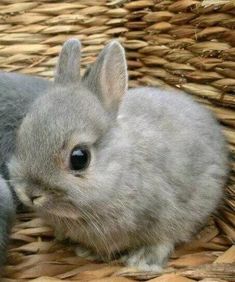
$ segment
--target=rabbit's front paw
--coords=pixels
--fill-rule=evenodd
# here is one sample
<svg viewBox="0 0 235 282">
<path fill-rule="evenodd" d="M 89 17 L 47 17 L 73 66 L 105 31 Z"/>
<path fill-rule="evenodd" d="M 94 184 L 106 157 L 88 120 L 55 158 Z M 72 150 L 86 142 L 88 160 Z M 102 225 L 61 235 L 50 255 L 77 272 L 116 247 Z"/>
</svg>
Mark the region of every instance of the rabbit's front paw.
<svg viewBox="0 0 235 282">
<path fill-rule="evenodd" d="M 101 258 L 99 256 L 88 249 L 82 246 L 78 245 L 77 244 L 75 251 L 76 255 L 79 257 L 92 261 L 101 261 Z"/>
<path fill-rule="evenodd" d="M 135 267 L 142 271 L 161 272 L 164 265 L 166 263 L 168 258 L 170 254 L 173 249 L 173 245 L 171 244 L 165 243 L 167 244 L 161 244 L 152 246 L 148 246 L 142 247 L 136 250 L 132 251 L 127 255 L 121 258 L 121 261 L 125 263 L 126 265 L 131 267 Z"/>
</svg>

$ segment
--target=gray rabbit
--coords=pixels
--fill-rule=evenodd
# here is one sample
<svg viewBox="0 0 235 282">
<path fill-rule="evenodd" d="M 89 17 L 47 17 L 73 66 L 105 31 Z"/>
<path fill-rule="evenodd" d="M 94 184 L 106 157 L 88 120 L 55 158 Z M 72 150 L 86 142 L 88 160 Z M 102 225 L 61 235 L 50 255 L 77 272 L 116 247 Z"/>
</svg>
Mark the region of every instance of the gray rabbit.
<svg viewBox="0 0 235 282">
<path fill-rule="evenodd" d="M 45 92 L 51 83 L 42 79 L 29 76 L 12 73 L 8 73 L 0 72 L 0 171 L 5 178 L 8 179 L 8 173 L 6 167 L 6 163 L 9 159 L 14 149 L 16 131 L 20 124 L 30 105 L 40 93 Z M 8 238 L 11 225 L 14 218 L 16 202 L 13 198 L 12 191 L 8 185 L 9 181 L 5 181 L 0 174 L 0 268 L 5 261 L 6 255 L 5 256 Z"/>
<path fill-rule="evenodd" d="M 79 255 L 107 260 L 118 258 L 129 266 L 134 266 L 142 270 L 161 271 L 175 245 L 189 240 L 217 207 L 223 195 L 223 186 L 226 180 L 228 159 L 226 144 L 219 125 L 209 112 L 194 102 L 180 91 L 154 88 L 139 88 L 128 90 L 127 66 L 124 51 L 118 42 L 112 41 L 103 49 L 96 61 L 81 78 L 80 74 L 80 42 L 71 38 L 64 44 L 59 57 L 54 84 L 34 90 L 39 97 L 30 105 L 17 133 L 14 152 L 8 164 L 11 181 L 18 196 L 24 204 L 32 207 L 54 227 L 57 233 L 78 243 L 77 251 Z"/>
<path fill-rule="evenodd" d="M 11 192 L 8 186 L 6 181 L 0 176 L 0 268 L 4 263 L 6 259 L 6 254 L 5 256 L 7 246 L 10 229 L 10 227 L 14 217 L 14 213 L 15 209 Z"/>
</svg>

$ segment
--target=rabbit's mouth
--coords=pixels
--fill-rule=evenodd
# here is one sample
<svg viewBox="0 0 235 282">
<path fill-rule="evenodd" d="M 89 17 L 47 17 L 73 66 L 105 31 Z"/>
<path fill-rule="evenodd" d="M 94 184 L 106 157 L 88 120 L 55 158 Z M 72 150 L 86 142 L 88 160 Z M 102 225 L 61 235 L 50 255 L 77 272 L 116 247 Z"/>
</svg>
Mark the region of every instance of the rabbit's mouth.
<svg viewBox="0 0 235 282">
<path fill-rule="evenodd" d="M 57 201 L 53 200 L 53 202 L 47 199 L 46 200 L 42 199 L 37 199 L 35 203 L 34 204 L 34 208 L 39 214 L 47 214 L 47 216 L 52 216 L 62 218 L 69 218 L 75 220 L 79 220 L 81 217 L 81 215 L 77 209 L 71 204 L 67 202 L 61 201 Z"/>
<path fill-rule="evenodd" d="M 54 216 L 62 218 L 69 218 L 75 220 L 79 220 L 81 217 L 81 215 L 77 208 L 71 203 L 53 195 L 48 193 L 44 194 L 34 191 L 34 193 L 28 193 L 23 189 L 16 189 L 16 191 L 17 195 L 22 203 L 27 206 L 31 208 L 37 212 L 40 215 Z"/>
</svg>

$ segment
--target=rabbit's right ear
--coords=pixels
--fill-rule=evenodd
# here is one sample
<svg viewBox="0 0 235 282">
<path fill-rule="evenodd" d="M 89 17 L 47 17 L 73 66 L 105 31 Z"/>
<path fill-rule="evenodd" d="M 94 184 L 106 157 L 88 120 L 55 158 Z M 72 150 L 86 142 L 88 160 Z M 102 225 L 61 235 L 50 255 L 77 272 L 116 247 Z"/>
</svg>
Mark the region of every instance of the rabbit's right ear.
<svg viewBox="0 0 235 282">
<path fill-rule="evenodd" d="M 55 77 L 55 81 L 56 83 L 67 84 L 78 82 L 80 78 L 80 67 L 81 49 L 81 45 L 79 40 L 73 38 L 68 40 L 64 43 L 64 44 L 60 53 L 56 69 Z"/>
<path fill-rule="evenodd" d="M 117 112 L 121 99 L 127 90 L 128 79 L 126 58 L 125 57 L 125 52 L 123 48 L 120 43 L 115 40 L 113 40 L 102 50 L 94 64 L 87 70 L 83 77 L 83 83 L 98 97 L 105 109 L 109 112 Z"/>
</svg>

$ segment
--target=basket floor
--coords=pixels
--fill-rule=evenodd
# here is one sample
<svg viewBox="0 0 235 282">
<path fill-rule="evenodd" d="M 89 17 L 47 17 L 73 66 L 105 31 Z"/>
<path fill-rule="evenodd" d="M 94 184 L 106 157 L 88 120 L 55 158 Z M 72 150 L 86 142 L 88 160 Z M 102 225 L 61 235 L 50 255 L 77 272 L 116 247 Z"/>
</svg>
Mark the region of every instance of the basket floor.
<svg viewBox="0 0 235 282">
<path fill-rule="evenodd" d="M 172 256 L 163 274 L 159 275 L 155 273 L 147 273 L 139 272 L 134 269 L 124 267 L 113 262 L 109 265 L 104 263 L 95 263 L 75 256 L 72 246 L 56 242 L 54 238 L 52 229 L 45 224 L 41 219 L 30 213 L 19 214 L 11 236 L 12 241 L 9 252 L 8 263 L 4 270 L 4 278 L 0 281 L 5 282 L 38 281 L 36 282 L 77 281 L 116 282 L 141 281 L 164 282 L 178 282 L 209 281 L 214 282 L 231 281 L 235 281 L 235 246 L 232 245 L 232 237 L 235 231 L 231 229 L 227 231 L 228 225 L 218 219 L 211 219 L 206 226 L 196 237 L 192 242 L 178 248 Z"/>
</svg>

